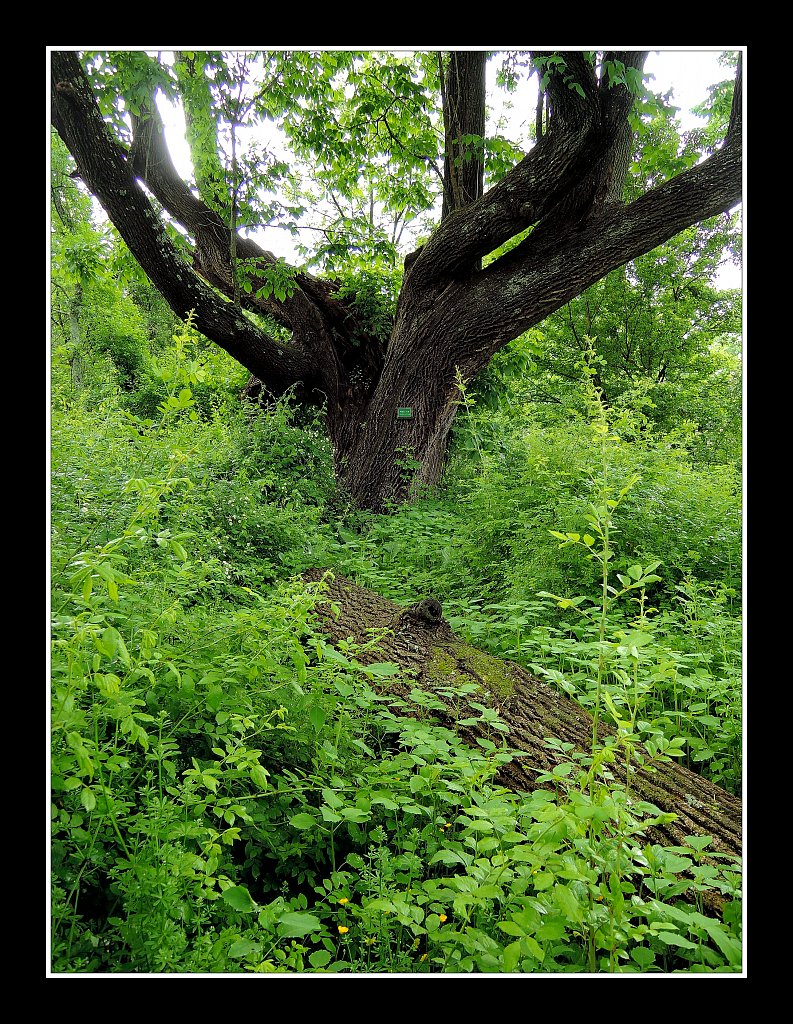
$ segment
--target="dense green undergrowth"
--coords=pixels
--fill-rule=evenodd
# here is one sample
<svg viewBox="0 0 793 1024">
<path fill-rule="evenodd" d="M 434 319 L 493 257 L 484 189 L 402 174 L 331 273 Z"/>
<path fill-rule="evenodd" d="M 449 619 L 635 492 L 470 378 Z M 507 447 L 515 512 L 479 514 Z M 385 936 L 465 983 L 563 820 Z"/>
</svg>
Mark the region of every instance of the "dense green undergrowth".
<svg viewBox="0 0 793 1024">
<path fill-rule="evenodd" d="M 55 973 L 451 973 L 734 972 L 742 970 L 741 864 L 709 851 L 709 837 L 692 836 L 684 847 L 660 848 L 645 833 L 660 812 L 609 781 L 608 756 L 624 756 L 638 737 L 655 758 L 674 756 L 735 794 L 741 791 L 741 530 L 739 470 L 690 458 L 691 437 L 654 431 L 628 410 L 606 410 L 584 386 L 588 401 L 574 421 L 477 410 L 463 391 L 452 462 L 443 488 L 383 517 L 350 510 L 335 491 L 321 421 L 295 415 L 286 401 L 259 411 L 240 406 L 238 372 L 204 350 L 188 327 L 146 367 L 140 392 L 102 382 L 75 384 L 64 352 L 53 356 L 52 469 L 52 723 L 51 970 Z M 547 788 L 513 794 L 494 782 L 499 766 L 512 757 L 497 719 L 477 750 L 434 722 L 432 699 L 415 693 L 423 711 L 417 719 L 384 691 L 396 667 L 383 662 L 362 669 L 352 645 L 333 647 L 316 631 L 311 611 L 323 590 L 297 578 L 310 566 L 345 575 L 402 603 L 434 593 L 456 631 L 491 653 L 518 661 L 598 714 L 623 724 L 617 750 L 570 754 Z"/>
</svg>

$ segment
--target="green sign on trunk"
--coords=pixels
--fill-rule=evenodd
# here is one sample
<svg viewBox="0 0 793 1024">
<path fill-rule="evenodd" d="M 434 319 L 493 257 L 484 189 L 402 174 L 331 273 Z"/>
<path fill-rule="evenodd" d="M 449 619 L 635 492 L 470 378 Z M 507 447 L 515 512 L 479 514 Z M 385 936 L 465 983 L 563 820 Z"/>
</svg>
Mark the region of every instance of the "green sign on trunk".
<svg viewBox="0 0 793 1024">
<path fill-rule="evenodd" d="M 411 419 L 413 415 L 412 408 L 398 407 L 396 410 L 396 419 Z"/>
</svg>

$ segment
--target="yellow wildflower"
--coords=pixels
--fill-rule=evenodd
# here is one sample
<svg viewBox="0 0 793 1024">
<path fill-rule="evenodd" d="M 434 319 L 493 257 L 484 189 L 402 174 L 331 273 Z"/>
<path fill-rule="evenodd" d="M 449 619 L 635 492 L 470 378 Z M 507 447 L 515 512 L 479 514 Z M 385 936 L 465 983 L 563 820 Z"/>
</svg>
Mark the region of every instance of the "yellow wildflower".
<svg viewBox="0 0 793 1024">
<path fill-rule="evenodd" d="M 338 900 L 338 903 L 341 905 L 347 904 L 349 902 L 348 898 L 345 897 Z"/>
<path fill-rule="evenodd" d="M 447 915 L 443 914 L 439 914 L 439 920 L 442 924 L 443 923 L 447 920 Z"/>
<path fill-rule="evenodd" d="M 338 933 L 343 935 L 349 931 L 349 928 L 345 926 L 340 925 L 339 927 L 338 925 Z"/>
</svg>

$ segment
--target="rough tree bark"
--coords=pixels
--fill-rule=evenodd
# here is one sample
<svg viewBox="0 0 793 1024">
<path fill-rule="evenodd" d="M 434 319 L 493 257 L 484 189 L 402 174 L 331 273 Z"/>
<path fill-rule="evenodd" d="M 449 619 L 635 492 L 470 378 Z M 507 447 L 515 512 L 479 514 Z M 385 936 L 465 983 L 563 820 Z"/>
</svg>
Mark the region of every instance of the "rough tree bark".
<svg viewBox="0 0 793 1024">
<path fill-rule="evenodd" d="M 474 746 L 478 737 L 494 738 L 487 724 L 459 725 L 458 720 L 478 716 L 476 709 L 460 707 L 460 697 L 451 698 L 443 690 L 474 681 L 480 690 L 470 698 L 496 710 L 509 731 L 504 736 L 508 747 L 526 754 L 501 768 L 496 778 L 501 785 L 520 791 L 531 791 L 538 787 L 537 778 L 570 757 L 545 743 L 550 737 L 573 745 L 578 752 L 592 751 L 593 717 L 568 696 L 561 694 L 517 664 L 491 657 L 455 636 L 443 617 L 441 606 L 433 598 L 404 609 L 389 600 L 342 577 L 328 578 L 318 569 L 305 574 L 307 582 L 326 581 L 316 590 L 321 597 L 315 609 L 320 630 L 334 642 L 350 639 L 361 646 L 379 634 L 377 644 L 355 656 L 363 664 L 390 661 L 405 669 L 406 677 L 387 683 L 389 693 L 407 702 L 413 685 L 431 693 L 449 708 L 447 715 L 439 712 L 439 720 Z M 647 801 L 676 818 L 671 822 L 650 827 L 650 839 L 663 845 L 685 845 L 685 836 L 711 835 L 713 850 L 739 857 L 742 853 L 742 800 L 680 764 L 672 762 L 658 765 L 655 771 L 631 771 L 628 790 L 635 801 Z M 608 769 L 619 783 L 626 784 L 625 766 L 616 760 Z M 614 735 L 616 730 L 601 722 L 598 732 L 601 740 Z"/>
<path fill-rule="evenodd" d="M 729 127 L 724 142 L 713 155 L 626 205 L 621 199 L 632 139 L 629 118 L 634 99 L 625 85 L 611 85 L 580 52 L 565 52 L 549 73 L 546 95 L 550 118 L 541 139 L 493 188 L 480 195 L 481 170 L 474 159 L 466 164 L 464 180 L 456 176 L 454 133 L 477 136 L 483 120 L 482 55 L 452 55 L 443 86 L 448 140 L 446 216 L 424 246 L 408 256 L 393 329 L 386 344 L 365 330 L 333 284 L 298 272 L 293 292 L 282 300 L 255 297 L 255 288 L 276 257 L 240 235 L 232 245 L 229 225 L 178 176 L 169 155 L 154 99 L 133 118 L 134 140 L 129 151 L 113 136 L 102 116 L 77 52 L 52 52 L 51 121 L 75 159 L 80 177 L 101 203 L 138 262 L 178 316 L 195 309 L 197 329 L 243 364 L 274 396 L 294 387 L 300 397 L 325 401 L 337 476 L 357 505 L 379 511 L 440 478 L 459 397 L 456 379 L 472 380 L 499 349 L 616 268 L 654 248 L 692 224 L 731 209 L 741 198 L 742 127 L 741 75 L 739 66 Z M 188 233 L 193 245 L 192 266 L 169 237 L 141 183 Z M 245 315 L 245 309 L 269 315 L 292 332 L 290 342 L 275 340 Z M 249 264 L 254 291 L 236 301 L 231 252 Z M 645 52 L 604 52 L 602 59 L 641 69 Z M 483 268 L 483 258 L 529 227 L 531 232 L 508 253 Z M 412 418 L 397 420 L 397 407 L 411 408 Z"/>
<path fill-rule="evenodd" d="M 445 71 L 442 53 L 438 55 L 443 113 L 446 158 L 444 162 L 444 190 L 442 208 L 442 220 L 455 211 L 464 209 L 483 194 L 483 165 L 481 145 L 485 136 L 486 53 L 482 51 L 451 52 Z M 467 136 L 474 136 L 481 140 L 480 144 L 461 141 Z"/>
</svg>

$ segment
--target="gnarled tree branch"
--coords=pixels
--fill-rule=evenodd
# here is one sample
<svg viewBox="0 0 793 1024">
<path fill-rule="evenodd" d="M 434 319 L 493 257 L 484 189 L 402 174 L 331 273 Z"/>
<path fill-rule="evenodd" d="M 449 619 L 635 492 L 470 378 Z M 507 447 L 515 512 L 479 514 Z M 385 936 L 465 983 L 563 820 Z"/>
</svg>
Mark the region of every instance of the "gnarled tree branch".
<svg viewBox="0 0 793 1024">
<path fill-rule="evenodd" d="M 195 310 L 197 329 L 208 336 L 260 379 L 276 394 L 300 382 L 309 387 L 318 382 L 314 363 L 305 352 L 277 341 L 244 317 L 240 309 L 225 301 L 204 283 L 189 265 L 168 235 L 140 185 L 122 147 L 115 142 L 103 120 L 84 72 L 75 53 L 67 51 L 52 53 L 51 117 L 54 125 L 74 157 L 80 176 L 101 203 L 134 256 L 177 315 L 184 317 L 188 311 Z"/>
</svg>

